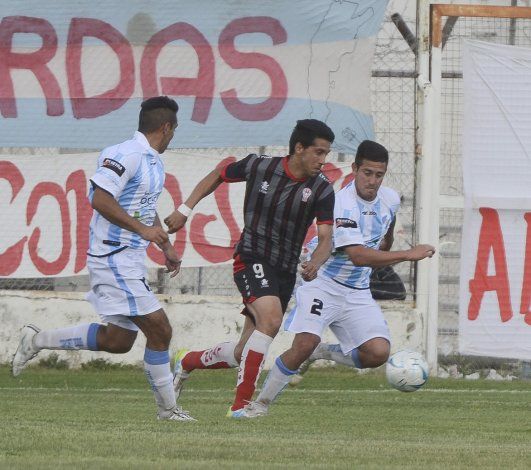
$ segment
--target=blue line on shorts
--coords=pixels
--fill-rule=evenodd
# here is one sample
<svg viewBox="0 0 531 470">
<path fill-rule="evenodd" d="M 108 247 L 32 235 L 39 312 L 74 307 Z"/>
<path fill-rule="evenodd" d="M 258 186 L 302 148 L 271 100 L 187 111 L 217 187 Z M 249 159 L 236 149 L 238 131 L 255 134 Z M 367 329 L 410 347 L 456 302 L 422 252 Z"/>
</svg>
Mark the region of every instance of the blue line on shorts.
<svg viewBox="0 0 531 470">
<path fill-rule="evenodd" d="M 124 280 L 118 271 L 117 267 L 114 261 L 114 255 L 108 256 L 109 265 L 119 285 L 126 294 L 128 303 L 129 304 L 130 314 L 134 316 L 138 315 L 138 311 L 136 303 L 133 295 L 127 286 Z"/>
</svg>

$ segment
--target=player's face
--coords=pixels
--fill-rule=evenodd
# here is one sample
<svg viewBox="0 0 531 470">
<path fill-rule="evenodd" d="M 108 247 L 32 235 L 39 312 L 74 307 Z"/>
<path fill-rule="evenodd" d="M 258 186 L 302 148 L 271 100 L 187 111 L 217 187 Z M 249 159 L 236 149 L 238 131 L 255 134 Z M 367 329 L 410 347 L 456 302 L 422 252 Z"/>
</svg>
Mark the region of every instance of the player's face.
<svg viewBox="0 0 531 470">
<path fill-rule="evenodd" d="M 175 130 L 177 127 L 178 123 L 177 122 L 173 125 L 169 123 L 164 124 L 163 129 L 163 133 L 162 140 L 159 153 L 163 153 L 166 150 L 174 135 Z"/>
<path fill-rule="evenodd" d="M 303 169 L 305 173 L 308 177 L 314 177 L 318 175 L 325 163 L 326 157 L 330 151 L 330 142 L 324 139 L 315 138 L 313 144 L 305 148 L 299 143 L 296 146 L 296 152 L 300 152 Z"/>
<path fill-rule="evenodd" d="M 375 199 L 378 191 L 383 181 L 387 168 L 387 164 L 382 162 L 376 162 L 364 159 L 359 167 L 354 163 L 352 164 L 353 174 L 355 179 L 354 182 L 357 193 L 361 198 L 367 201 L 371 201 Z"/>
</svg>

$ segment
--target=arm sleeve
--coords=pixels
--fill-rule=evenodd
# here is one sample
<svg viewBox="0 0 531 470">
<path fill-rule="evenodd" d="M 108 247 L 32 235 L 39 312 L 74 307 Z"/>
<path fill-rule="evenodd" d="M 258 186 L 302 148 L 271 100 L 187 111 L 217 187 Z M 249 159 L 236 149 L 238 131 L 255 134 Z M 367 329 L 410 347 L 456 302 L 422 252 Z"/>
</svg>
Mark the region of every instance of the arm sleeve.
<svg viewBox="0 0 531 470">
<path fill-rule="evenodd" d="M 254 154 L 251 154 L 241 160 L 231 163 L 230 163 L 221 170 L 221 177 L 224 182 L 237 182 L 246 181 L 249 174 L 249 169 L 252 163 L 258 156 Z"/>
<path fill-rule="evenodd" d="M 329 193 L 317 201 L 315 214 L 317 222 L 316 221 L 317 225 L 322 224 L 333 225 L 333 219 L 334 209 L 335 195 L 331 186 Z"/>
<path fill-rule="evenodd" d="M 128 155 L 112 158 L 101 155 L 99 161 L 99 165 L 94 175 L 92 176 L 91 181 L 94 185 L 104 190 L 117 199 L 124 189 L 128 181 L 134 177 L 140 164 L 140 154 L 133 153 Z"/>
</svg>

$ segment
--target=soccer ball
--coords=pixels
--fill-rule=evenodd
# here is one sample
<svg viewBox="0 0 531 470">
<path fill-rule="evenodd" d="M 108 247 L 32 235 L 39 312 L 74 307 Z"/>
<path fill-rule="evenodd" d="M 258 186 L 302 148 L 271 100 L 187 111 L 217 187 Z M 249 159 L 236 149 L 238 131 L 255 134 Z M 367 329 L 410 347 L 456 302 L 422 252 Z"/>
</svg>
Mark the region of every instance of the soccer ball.
<svg viewBox="0 0 531 470">
<path fill-rule="evenodd" d="M 388 360 L 386 367 L 386 376 L 389 384 L 396 389 L 403 392 L 412 392 L 417 390 L 423 386 L 427 381 L 428 377 L 428 364 L 420 353 L 408 350 L 401 350 L 392 355 Z"/>
</svg>

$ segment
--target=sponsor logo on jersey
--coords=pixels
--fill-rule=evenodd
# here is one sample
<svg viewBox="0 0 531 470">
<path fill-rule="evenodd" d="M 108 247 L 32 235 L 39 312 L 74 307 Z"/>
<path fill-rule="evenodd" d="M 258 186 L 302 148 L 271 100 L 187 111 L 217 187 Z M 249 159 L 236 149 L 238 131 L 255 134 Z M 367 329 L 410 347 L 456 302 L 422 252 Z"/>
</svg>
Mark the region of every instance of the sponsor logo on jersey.
<svg viewBox="0 0 531 470">
<path fill-rule="evenodd" d="M 146 192 L 143 196 L 140 201 L 141 206 L 148 205 L 153 205 L 157 202 L 159 195 L 159 193 L 150 193 Z"/>
<path fill-rule="evenodd" d="M 356 222 L 356 221 L 346 218 L 336 218 L 335 221 L 336 228 L 341 228 L 339 227 L 346 228 L 357 228 L 358 226 Z"/>
<path fill-rule="evenodd" d="M 267 288 L 269 287 L 269 283 L 267 279 L 265 279 L 265 278 L 261 280 L 261 287 L 263 288 Z"/>
<path fill-rule="evenodd" d="M 110 158 L 104 158 L 102 165 L 104 167 L 110 169 L 110 170 L 115 172 L 118 176 L 122 176 L 125 170 L 125 167 L 115 160 Z"/>
<path fill-rule="evenodd" d="M 372 210 L 367 210 L 369 211 L 362 211 L 362 215 L 374 216 L 378 214 L 376 212 Z"/>
<path fill-rule="evenodd" d="M 302 192 L 302 202 L 307 202 L 309 198 L 310 198 L 312 194 L 312 190 L 309 188 L 304 188 Z"/>
</svg>

